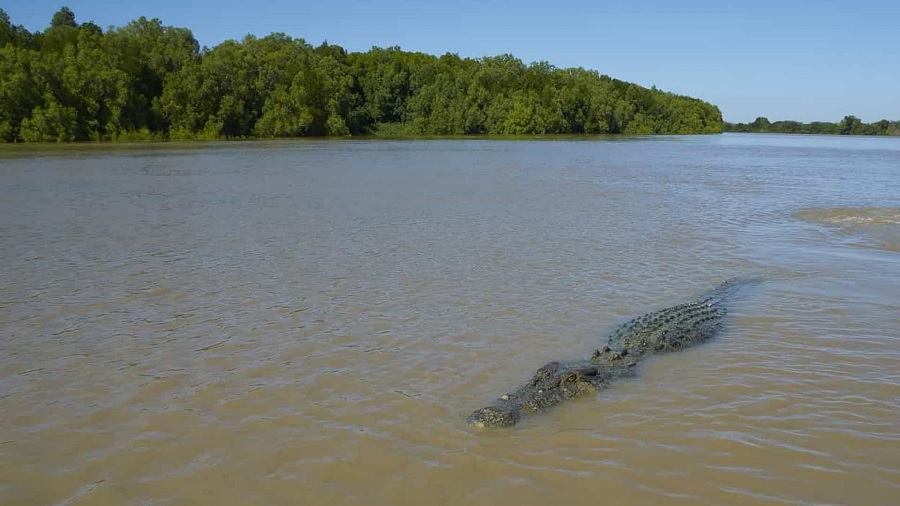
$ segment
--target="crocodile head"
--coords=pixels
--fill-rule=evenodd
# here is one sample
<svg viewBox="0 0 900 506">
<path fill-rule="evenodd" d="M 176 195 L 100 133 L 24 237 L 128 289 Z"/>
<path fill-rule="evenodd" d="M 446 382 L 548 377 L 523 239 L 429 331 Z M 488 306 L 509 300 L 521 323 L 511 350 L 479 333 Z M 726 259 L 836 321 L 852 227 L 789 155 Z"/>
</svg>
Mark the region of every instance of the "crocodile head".
<svg viewBox="0 0 900 506">
<path fill-rule="evenodd" d="M 516 424 L 524 414 L 543 411 L 558 404 L 567 399 L 579 397 L 596 392 L 601 383 L 610 376 L 602 367 L 583 362 L 565 365 L 558 362 L 551 362 L 538 369 L 532 379 L 514 392 L 503 395 L 493 403 L 472 413 L 466 420 L 469 425 L 477 427 L 510 427 Z"/>
<path fill-rule="evenodd" d="M 517 407 L 511 406 L 487 406 L 477 410 L 470 415 L 466 420 L 469 425 L 480 428 L 491 427 L 501 428 L 510 427 L 516 424 L 520 417 L 520 411 Z"/>
</svg>

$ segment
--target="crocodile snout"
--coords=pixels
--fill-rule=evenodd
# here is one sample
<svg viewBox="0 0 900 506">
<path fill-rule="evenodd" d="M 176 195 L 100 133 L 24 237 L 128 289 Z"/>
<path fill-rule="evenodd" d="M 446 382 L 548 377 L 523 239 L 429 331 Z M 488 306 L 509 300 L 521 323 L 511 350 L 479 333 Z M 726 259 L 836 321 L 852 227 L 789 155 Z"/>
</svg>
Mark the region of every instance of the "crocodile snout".
<svg viewBox="0 0 900 506">
<path fill-rule="evenodd" d="M 481 428 L 490 427 L 510 427 L 516 424 L 519 419 L 519 414 L 518 410 L 500 407 L 489 406 L 477 410 L 470 415 L 466 420 L 469 425 Z"/>
</svg>

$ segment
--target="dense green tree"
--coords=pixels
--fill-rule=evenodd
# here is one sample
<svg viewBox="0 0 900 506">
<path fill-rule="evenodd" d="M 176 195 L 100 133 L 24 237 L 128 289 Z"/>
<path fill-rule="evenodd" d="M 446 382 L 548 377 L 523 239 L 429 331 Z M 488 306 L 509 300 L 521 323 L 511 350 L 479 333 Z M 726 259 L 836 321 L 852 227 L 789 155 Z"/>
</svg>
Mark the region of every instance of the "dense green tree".
<svg viewBox="0 0 900 506">
<path fill-rule="evenodd" d="M 42 103 L 41 94 L 35 85 L 35 75 L 37 62 L 34 51 L 18 47 L 12 44 L 8 44 L 0 48 L 0 139 L 8 142 L 20 139 L 20 126 L 23 120 L 29 117 L 34 109 Z"/>
<path fill-rule="evenodd" d="M 67 7 L 63 6 L 60 10 L 53 15 L 50 26 L 53 28 L 64 27 L 76 28 L 77 26 L 74 12 Z"/>
<path fill-rule="evenodd" d="M 0 47 L 4 47 L 8 43 L 15 44 L 16 40 L 14 34 L 14 28 L 11 23 L 8 14 L 0 7 Z"/>
<path fill-rule="evenodd" d="M 62 106 L 53 96 L 47 96 L 42 106 L 35 107 L 32 111 L 30 116 L 22 121 L 21 128 L 21 136 L 23 140 L 30 142 L 54 141 L 58 142 L 74 140 L 77 126 L 77 113 L 74 108 Z"/>
<path fill-rule="evenodd" d="M 374 123 L 390 123 L 401 122 L 405 119 L 406 111 L 405 105 L 410 93 L 409 70 L 407 62 L 408 54 L 403 52 L 397 46 L 385 49 L 373 48 L 368 52 L 351 55 L 352 72 L 357 76 L 359 87 L 366 105 L 365 110 L 370 121 Z"/>
<path fill-rule="evenodd" d="M 216 138 L 398 134 L 713 133 L 722 131 L 721 113 L 715 106 L 701 101 L 627 83 L 585 69 L 559 69 L 546 62 L 524 63 L 510 54 L 474 59 L 448 54 L 439 57 L 388 47 L 353 54 L 326 42 L 314 48 L 302 40 L 279 34 L 228 41 L 201 51 L 190 30 L 165 26 L 157 19 L 142 18 L 105 32 L 92 22 L 77 24 L 74 12 L 64 7 L 54 15 L 47 30 L 33 34 L 15 25 L 0 9 L 0 138 L 6 141 L 52 141 L 135 138 Z"/>
<path fill-rule="evenodd" d="M 851 115 L 847 115 L 849 116 L 845 116 L 841 122 L 841 134 L 846 135 L 857 133 L 861 130 L 861 120 Z"/>
<path fill-rule="evenodd" d="M 199 58 L 199 45 L 189 30 L 164 26 L 160 20 L 142 17 L 125 26 L 107 33 L 105 43 L 106 49 L 111 55 L 117 67 L 125 73 L 128 84 L 127 98 L 122 111 L 121 125 L 128 131 L 164 131 L 169 126 L 159 101 L 166 78 L 179 72 L 186 66 L 197 62 Z"/>
<path fill-rule="evenodd" d="M 20 25 L 13 25 L 7 13 L 0 7 L 0 48 L 4 47 L 7 43 L 20 47 L 32 48 L 34 41 L 34 36 L 26 29 Z"/>
<path fill-rule="evenodd" d="M 883 119 L 873 124 L 874 130 L 875 130 L 874 134 L 879 135 L 889 135 L 891 131 L 891 122 L 885 119 Z"/>
<path fill-rule="evenodd" d="M 288 136 L 317 135 L 341 136 L 350 134 L 347 120 L 352 100 L 351 91 L 353 80 L 346 68 L 329 55 L 322 57 L 314 57 L 297 71 L 289 87 L 285 86 L 278 87 L 268 96 L 263 108 L 263 115 L 255 126 L 256 135 L 269 137 Z"/>
<path fill-rule="evenodd" d="M 770 120 L 765 117 L 757 117 L 752 124 L 753 127 L 762 131 L 767 131 L 770 126 Z"/>
<path fill-rule="evenodd" d="M 788 120 L 772 122 L 765 118 L 759 118 L 751 123 L 725 123 L 725 131 L 734 132 L 769 133 L 821 134 L 842 135 L 900 135 L 900 122 L 892 122 L 885 119 L 869 124 L 864 123 L 857 117 L 848 114 L 838 123 L 820 122 L 804 123 Z"/>
</svg>

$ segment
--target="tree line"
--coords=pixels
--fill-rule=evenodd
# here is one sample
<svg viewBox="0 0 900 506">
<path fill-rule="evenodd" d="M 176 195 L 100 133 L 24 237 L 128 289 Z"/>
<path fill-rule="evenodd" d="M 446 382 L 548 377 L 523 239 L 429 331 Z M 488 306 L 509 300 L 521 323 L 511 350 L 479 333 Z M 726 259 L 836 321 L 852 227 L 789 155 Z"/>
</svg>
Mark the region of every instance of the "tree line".
<svg viewBox="0 0 900 506">
<path fill-rule="evenodd" d="M 229 40 L 211 48 L 201 48 L 189 29 L 166 26 L 158 19 L 141 18 L 107 32 L 92 22 L 78 24 L 73 11 L 63 6 L 44 31 L 32 33 L 13 22 L 0 8 L 0 139 L 9 142 L 323 136 L 382 134 L 417 135 L 518 134 L 683 134 L 722 132 L 723 122 L 719 109 L 707 102 L 618 80 L 584 68 L 557 68 L 544 61 L 527 65 L 509 54 L 475 59 L 448 54 L 439 57 L 392 47 L 353 53 L 326 42 L 316 47 L 278 32 L 261 38 L 249 35 L 240 41 Z"/>
<path fill-rule="evenodd" d="M 839 122 L 835 123 L 829 122 L 818 122 L 804 123 L 790 120 L 771 122 L 765 117 L 759 117 L 750 123 L 725 123 L 724 130 L 730 132 L 771 133 L 820 134 L 845 135 L 891 135 L 896 136 L 900 135 L 900 121 L 891 121 L 884 119 L 871 123 L 864 123 L 857 117 L 848 114 Z"/>
</svg>

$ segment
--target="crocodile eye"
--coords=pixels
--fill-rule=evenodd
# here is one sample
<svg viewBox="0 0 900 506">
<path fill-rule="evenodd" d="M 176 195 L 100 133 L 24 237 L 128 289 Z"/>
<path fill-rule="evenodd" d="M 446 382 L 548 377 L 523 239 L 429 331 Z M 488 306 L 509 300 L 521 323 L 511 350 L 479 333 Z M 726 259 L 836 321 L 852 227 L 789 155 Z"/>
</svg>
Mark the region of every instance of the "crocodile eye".
<svg viewBox="0 0 900 506">
<path fill-rule="evenodd" d="M 576 373 L 569 373 L 566 378 L 566 381 L 569 382 L 574 382 L 576 381 L 578 377 Z"/>
</svg>

